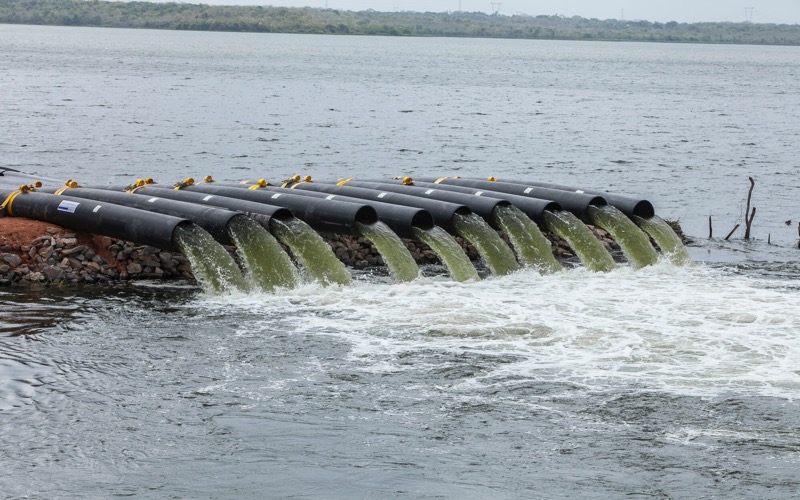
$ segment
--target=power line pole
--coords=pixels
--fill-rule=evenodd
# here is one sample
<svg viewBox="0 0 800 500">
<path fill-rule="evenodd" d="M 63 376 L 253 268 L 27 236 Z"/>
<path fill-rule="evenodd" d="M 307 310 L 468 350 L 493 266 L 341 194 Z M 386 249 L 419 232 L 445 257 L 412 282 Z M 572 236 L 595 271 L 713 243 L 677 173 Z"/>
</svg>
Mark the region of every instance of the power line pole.
<svg viewBox="0 0 800 500">
<path fill-rule="evenodd" d="M 753 15 L 754 7 L 745 7 L 745 22 L 749 24 L 750 23 L 752 23 L 752 19 Z"/>
<path fill-rule="evenodd" d="M 497 2 L 491 2 L 492 9 L 492 13 L 494 14 L 498 14 L 501 3 Z"/>
</svg>

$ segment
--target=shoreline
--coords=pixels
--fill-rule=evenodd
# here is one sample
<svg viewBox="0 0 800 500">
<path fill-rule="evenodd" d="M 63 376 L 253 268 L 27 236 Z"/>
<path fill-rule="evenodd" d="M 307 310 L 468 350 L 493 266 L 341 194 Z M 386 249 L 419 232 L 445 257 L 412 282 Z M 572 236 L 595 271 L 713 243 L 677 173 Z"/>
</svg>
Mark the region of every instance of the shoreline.
<svg viewBox="0 0 800 500">
<path fill-rule="evenodd" d="M 761 23 L 745 18 L 740 21 L 665 22 L 611 18 L 604 19 L 542 14 L 512 14 L 459 11 L 426 12 L 410 11 L 351 10 L 328 8 L 245 5 L 217 5 L 165 2 L 111 2 L 104 0 L 89 2 L 78 0 L 17 0 L 0 6 L 0 24 L 173 30 L 180 31 L 385 36 L 394 37 L 438 37 L 541 40 L 612 41 L 800 46 L 800 25 L 787 23 Z"/>
</svg>

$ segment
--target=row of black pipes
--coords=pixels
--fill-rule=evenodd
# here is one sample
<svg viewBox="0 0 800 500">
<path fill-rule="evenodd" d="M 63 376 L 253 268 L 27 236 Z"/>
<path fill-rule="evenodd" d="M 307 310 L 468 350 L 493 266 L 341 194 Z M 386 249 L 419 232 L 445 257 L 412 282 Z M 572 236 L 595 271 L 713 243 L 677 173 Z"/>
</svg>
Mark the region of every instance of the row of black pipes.
<svg viewBox="0 0 800 500">
<path fill-rule="evenodd" d="M 103 235 L 169 250 L 188 251 L 175 235 L 192 227 L 200 227 L 218 242 L 235 246 L 241 244 L 230 229 L 234 221 L 251 220 L 273 233 L 287 231 L 288 224 L 299 219 L 318 232 L 363 234 L 363 228 L 382 222 L 398 237 L 415 239 L 438 226 L 450 233 L 459 234 L 458 220 L 477 215 L 494 229 L 503 230 L 495 216 L 499 208 L 513 207 L 540 226 L 544 226 L 551 214 L 568 212 L 583 219 L 595 208 L 612 204 L 630 219 L 646 221 L 654 218 L 654 209 L 648 201 L 542 183 L 523 181 L 505 182 L 454 177 L 432 178 L 359 180 L 354 179 L 326 182 L 303 182 L 298 177 L 273 186 L 263 181 L 248 184 L 215 182 L 209 178 L 198 184 L 188 179 L 172 187 L 143 182 L 136 185 L 84 188 L 70 181 L 62 188 L 18 189 L 0 189 L 3 214 L 44 221 L 77 230 Z M 285 278 L 263 286 L 292 286 L 297 278 Z M 498 275 L 514 270 L 514 266 L 496 270 L 490 262 L 486 262 Z M 300 262 L 312 268 L 315 262 Z M 344 282 L 346 278 L 332 279 L 328 281 Z"/>
</svg>

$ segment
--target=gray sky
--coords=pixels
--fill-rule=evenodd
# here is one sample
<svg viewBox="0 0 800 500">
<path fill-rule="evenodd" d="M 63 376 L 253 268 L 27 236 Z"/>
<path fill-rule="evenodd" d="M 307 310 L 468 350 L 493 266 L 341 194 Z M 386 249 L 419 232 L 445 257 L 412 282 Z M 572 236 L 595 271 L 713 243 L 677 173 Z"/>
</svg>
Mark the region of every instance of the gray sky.
<svg viewBox="0 0 800 500">
<path fill-rule="evenodd" d="M 612 18 L 634 20 L 693 22 L 710 21 L 722 21 L 741 22 L 745 20 L 746 8 L 752 7 L 752 22 L 800 24 L 800 0 L 531 0 L 498 0 L 500 13 L 508 15 L 522 13 L 531 15 L 548 14 L 558 14 L 568 16 L 578 15 L 583 17 L 605 19 Z M 372 9 L 380 11 L 407 10 L 412 11 L 454 11 L 458 10 L 471 11 L 492 12 L 492 2 L 488 0 L 321 0 L 183 0 L 189 3 L 203 3 L 221 5 L 265 5 L 299 7 L 326 7 L 347 10 L 361 10 Z"/>
</svg>

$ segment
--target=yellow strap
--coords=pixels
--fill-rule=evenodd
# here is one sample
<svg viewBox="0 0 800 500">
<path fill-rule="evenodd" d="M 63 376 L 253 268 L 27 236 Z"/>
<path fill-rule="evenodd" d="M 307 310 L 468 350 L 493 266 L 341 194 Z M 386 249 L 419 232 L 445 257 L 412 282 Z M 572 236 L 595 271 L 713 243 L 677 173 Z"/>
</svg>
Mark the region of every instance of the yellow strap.
<svg viewBox="0 0 800 500">
<path fill-rule="evenodd" d="M 353 178 L 349 178 L 341 180 L 337 184 L 337 186 L 343 186 L 353 180 Z"/>
<path fill-rule="evenodd" d="M 263 187 L 258 184 L 254 184 L 254 185 L 248 187 L 249 190 L 256 190 L 262 188 L 260 187 Z"/>
<path fill-rule="evenodd" d="M 148 187 L 148 185 L 146 184 L 142 184 L 126 190 L 126 192 L 133 194 L 137 190 L 141 188 Z M 178 190 L 178 188 L 175 189 Z"/>
<path fill-rule="evenodd" d="M 24 191 L 18 190 L 7 196 L 5 200 L 0 205 L 0 210 L 6 209 L 8 216 L 13 216 L 12 207 L 13 200 Z"/>
<path fill-rule="evenodd" d="M 446 176 L 439 179 L 438 179 L 433 183 L 438 184 L 439 184 L 443 181 L 449 178 L 449 176 Z"/>
<path fill-rule="evenodd" d="M 195 182 L 193 178 L 189 177 L 184 180 L 184 181 L 176 183 L 174 186 L 174 190 L 179 190 L 187 186 L 195 185 L 194 184 Z"/>
<path fill-rule="evenodd" d="M 69 186 L 65 186 L 60 188 L 54 192 L 55 195 L 59 195 L 64 194 L 62 193 L 71 187 Z"/>
</svg>

